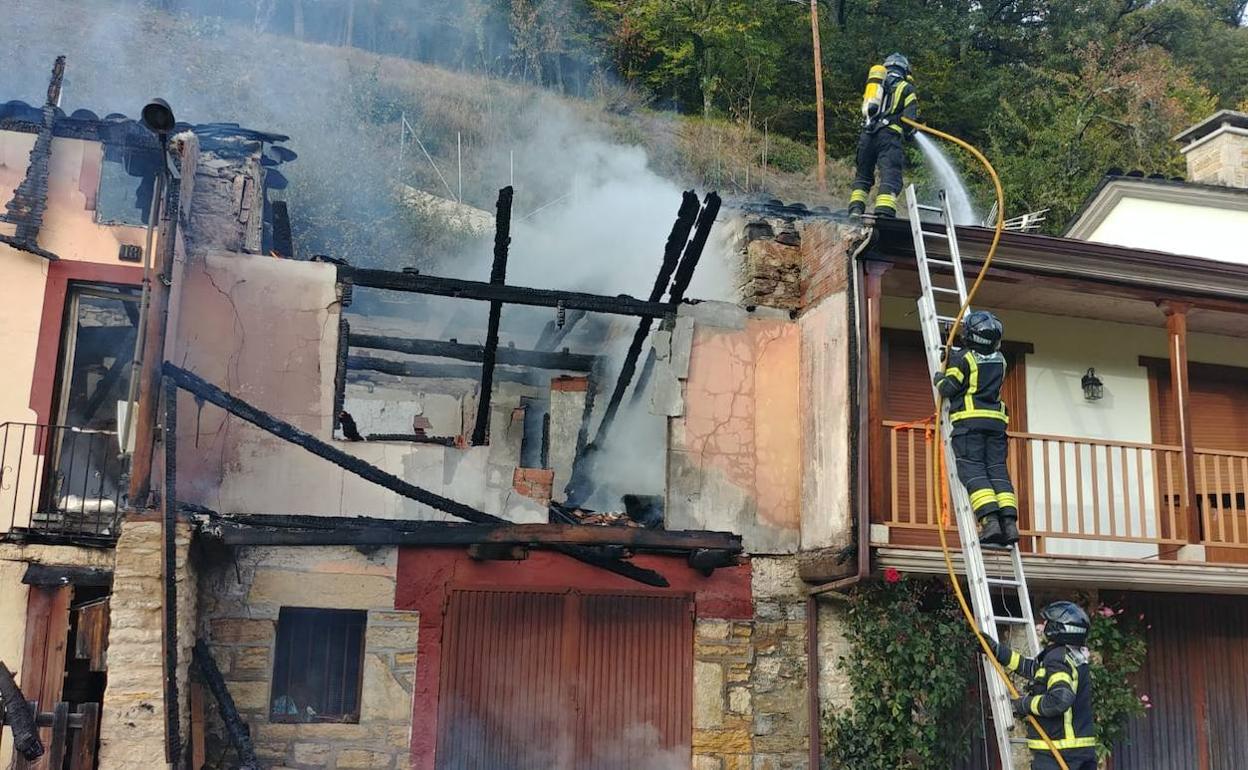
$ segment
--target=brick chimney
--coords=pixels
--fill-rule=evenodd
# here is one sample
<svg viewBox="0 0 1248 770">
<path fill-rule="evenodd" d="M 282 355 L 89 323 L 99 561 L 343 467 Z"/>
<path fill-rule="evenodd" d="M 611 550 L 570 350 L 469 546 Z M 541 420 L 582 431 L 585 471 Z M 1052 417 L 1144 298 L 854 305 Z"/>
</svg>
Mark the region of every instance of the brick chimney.
<svg viewBox="0 0 1248 770">
<path fill-rule="evenodd" d="M 1175 140 L 1183 145 L 1181 150 L 1187 161 L 1188 181 L 1248 189 L 1248 113 L 1226 110 L 1222 110 L 1176 136 Z"/>
</svg>

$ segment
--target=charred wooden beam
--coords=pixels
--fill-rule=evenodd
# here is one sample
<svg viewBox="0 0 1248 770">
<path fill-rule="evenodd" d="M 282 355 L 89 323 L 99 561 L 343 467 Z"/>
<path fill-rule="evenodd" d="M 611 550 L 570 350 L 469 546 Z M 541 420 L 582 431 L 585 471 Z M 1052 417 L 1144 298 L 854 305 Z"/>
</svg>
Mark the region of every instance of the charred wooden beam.
<svg viewBox="0 0 1248 770">
<path fill-rule="evenodd" d="M 457 342 L 352 333 L 349 338 L 350 347 L 377 349 L 415 355 L 449 358 L 480 363 L 484 360 L 485 346 Z M 593 355 L 499 347 L 496 356 L 496 363 L 502 365 L 514 365 L 560 371 L 590 371 L 598 358 Z"/>
<path fill-rule="evenodd" d="M 535 345 L 536 349 L 540 351 L 550 351 L 555 349 L 576 327 L 581 320 L 586 317 L 586 312 L 582 310 L 575 310 L 569 313 L 557 307 L 557 319 L 546 324 Z"/>
<path fill-rule="evenodd" d="M 261 429 L 298 446 L 354 474 L 408 498 L 455 517 L 480 523 L 503 523 L 502 519 L 412 484 L 338 449 L 302 430 L 267 413 L 205 381 L 192 373 L 166 362 L 165 374 L 177 386 Z"/>
<path fill-rule="evenodd" d="M 353 474 L 422 504 L 465 520 L 480 523 L 505 523 L 505 520 L 416 486 L 340 450 L 222 390 L 193 374 L 166 361 L 163 373 L 179 387 L 276 436 L 297 445 Z M 561 545 L 557 550 L 584 562 L 649 585 L 665 587 L 669 582 L 659 573 L 615 559 L 604 557 L 588 548 Z M 171 434 L 169 441 L 175 443 Z"/>
<path fill-rule="evenodd" d="M 677 218 L 669 234 L 660 267 L 649 296 L 650 302 L 659 302 L 666 291 L 680 259 L 689 243 L 688 239 L 699 210 L 698 199 L 692 191 L 685 191 Z M 625 393 L 632 381 L 643 345 L 649 333 L 653 319 L 647 317 L 640 320 L 623 362 L 612 393 L 595 438 L 595 443 L 604 438 L 614 420 Z"/>
<path fill-rule="evenodd" d="M 566 310 L 576 310 L 628 316 L 662 318 L 672 314 L 672 309 L 668 304 L 649 302 L 622 295 L 617 297 L 587 293 L 492 284 L 485 282 L 421 275 L 417 273 L 397 272 L 338 266 L 338 281 L 349 280 L 356 287 L 384 289 L 483 301 L 498 301 L 509 304 L 556 308 L 562 305 Z"/>
<path fill-rule="evenodd" d="M 29 155 L 29 161 L 25 176 L 7 204 L 5 220 L 17 226 L 10 244 L 23 250 L 46 254 L 37 244 L 47 200 L 53 132 L 65 70 L 66 57 L 62 55 L 55 59 L 44 105 L 42 109 L 41 125 Z"/>
<path fill-rule="evenodd" d="M 398 361 L 368 356 L 347 356 L 345 371 L 372 371 L 393 376 L 429 379 L 452 379 L 477 380 L 480 375 L 480 368 L 475 366 L 421 362 Z M 495 370 L 495 376 L 498 380 L 538 386 L 549 382 L 549 376 L 542 376 L 536 371 L 520 371 L 505 369 Z"/>
<path fill-rule="evenodd" d="M 522 561 L 527 559 L 529 555 L 529 548 L 523 545 L 491 544 L 475 544 L 468 547 L 469 557 L 476 561 Z"/>
<path fill-rule="evenodd" d="M 164 390 L 164 483 L 162 493 L 162 519 L 163 627 L 162 640 L 163 648 L 164 704 L 166 728 L 166 761 L 175 767 L 181 764 L 182 745 L 178 679 L 178 660 L 176 541 L 177 510 L 176 483 L 177 387 L 173 381 L 166 380 Z"/>
<path fill-rule="evenodd" d="M 708 576 L 717 568 L 735 566 L 740 563 L 739 553 L 727 550 L 717 549 L 697 549 L 689 554 L 687 560 L 690 567 L 699 571 Z"/>
<path fill-rule="evenodd" d="M 486 443 L 490 416 L 490 406 L 503 303 L 497 299 L 490 302 L 486 340 L 484 345 L 480 384 L 478 392 L 478 403 L 471 443 L 478 446 Z M 510 225 L 513 188 L 508 186 L 500 190 L 496 206 L 496 223 L 493 258 L 490 279 L 491 286 L 505 286 L 506 270 L 510 240 Z"/>
<path fill-rule="evenodd" d="M 3 716 L 2 722 L 10 728 L 16 750 L 25 760 L 32 761 L 44 755 L 44 747 L 39 738 L 35 711 L 25 697 L 16 682 L 12 673 L 3 662 L 0 662 L 0 716 Z"/>
<path fill-rule="evenodd" d="M 193 649 L 193 661 L 201 677 L 216 701 L 228 737 L 237 755 L 239 770 L 259 770 L 260 767 L 247 725 L 241 716 L 209 647 L 203 639 L 197 639 Z"/>
<path fill-rule="evenodd" d="M 344 315 L 340 315 L 338 326 L 338 335 L 335 358 L 335 367 L 332 426 L 334 431 L 342 428 L 345 400 L 345 392 L 349 343 L 351 335 L 348 321 Z"/>
<path fill-rule="evenodd" d="M 670 531 L 637 527 L 565 524 L 471 524 L 452 522 L 384 520 L 367 518 L 262 515 L 212 516 L 202 531 L 228 545 L 391 545 L 443 547 L 485 544 L 540 546 L 560 545 L 623 546 L 631 549 L 676 552 L 707 550 L 737 553 L 742 551 L 741 537 L 732 533 L 701 531 Z"/>
<path fill-rule="evenodd" d="M 108 587 L 112 585 L 113 573 L 111 569 L 50 565 L 31 562 L 27 567 L 22 579 L 22 584 L 40 586 L 49 586 L 72 585 L 82 587 Z"/>
</svg>

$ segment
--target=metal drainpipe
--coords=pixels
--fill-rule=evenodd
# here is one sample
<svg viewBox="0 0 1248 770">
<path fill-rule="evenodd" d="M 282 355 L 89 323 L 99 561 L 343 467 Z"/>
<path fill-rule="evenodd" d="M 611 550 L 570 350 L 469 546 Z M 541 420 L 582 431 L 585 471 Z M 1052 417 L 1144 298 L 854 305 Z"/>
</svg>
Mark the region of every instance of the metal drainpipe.
<svg viewBox="0 0 1248 770">
<path fill-rule="evenodd" d="M 151 296 L 151 279 L 152 255 L 155 229 L 162 213 L 162 198 L 165 184 L 167 144 L 163 136 L 160 140 L 161 167 L 156 177 L 152 202 L 146 234 L 142 285 L 137 332 L 127 393 L 125 420 L 120 431 L 120 454 L 124 457 L 130 454 L 128 449 L 129 443 L 133 436 L 132 426 L 135 421 L 135 411 L 146 336 L 146 322 Z"/>
<path fill-rule="evenodd" d="M 860 472 L 864 453 L 861 446 L 867 434 L 862 429 L 867 419 L 862 415 L 860 392 L 864 383 L 864 377 L 860 363 L 863 339 L 863 311 L 860 299 L 861 295 L 860 272 L 857 259 L 875 240 L 877 232 L 874 228 L 848 258 L 849 287 L 852 293 L 850 314 L 854 322 L 857 360 L 849 361 L 855 375 L 851 395 L 851 412 L 859 422 L 857 456 L 859 461 L 850 466 L 855 469 L 853 484 L 857 489 L 856 514 L 858 518 L 857 537 L 857 569 L 854 575 L 810 589 L 806 600 L 807 646 L 807 674 L 809 755 L 808 760 L 810 770 L 820 770 L 822 763 L 821 718 L 819 699 L 818 597 L 822 594 L 841 591 L 857 584 L 870 575 L 869 518 L 869 505 L 865 475 Z"/>
</svg>

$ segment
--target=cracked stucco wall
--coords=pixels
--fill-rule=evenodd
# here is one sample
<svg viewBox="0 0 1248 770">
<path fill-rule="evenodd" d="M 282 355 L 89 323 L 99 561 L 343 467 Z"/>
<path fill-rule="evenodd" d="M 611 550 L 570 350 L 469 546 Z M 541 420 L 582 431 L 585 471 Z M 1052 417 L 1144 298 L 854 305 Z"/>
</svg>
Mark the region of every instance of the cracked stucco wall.
<svg viewBox="0 0 1248 770">
<path fill-rule="evenodd" d="M 663 393 L 680 394 L 678 402 L 656 405 L 668 409 L 670 442 L 668 478 L 669 528 L 677 529 L 696 528 L 739 532 L 743 537 L 746 550 L 752 553 L 793 553 L 799 545 L 801 474 L 799 392 L 799 329 L 784 312 L 763 308 L 751 312 L 734 305 L 706 302 L 681 309 L 681 315 L 694 321 L 687 334 L 688 348 L 681 345 L 682 327 L 679 323 L 669 342 L 657 338 L 656 345 L 670 345 L 670 350 L 660 350 L 655 379 L 657 401 Z"/>
<path fill-rule="evenodd" d="M 189 255 L 180 269 L 176 338 L 167 355 L 170 360 L 277 417 L 326 441 L 332 441 L 332 395 L 340 307 L 336 293 L 334 265 L 216 251 Z M 350 474 L 299 447 L 261 431 L 211 406 L 199 407 L 188 393 L 179 400 L 179 498 L 223 513 L 366 515 L 384 518 L 443 519 L 448 517 Z M 415 484 L 489 512 L 518 521 L 546 521 L 546 509 L 512 489 L 512 475 L 519 456 L 519 436 L 510 399 L 502 398 L 492 405 L 491 446 L 459 448 L 398 442 L 334 442 L 338 447 Z"/>
</svg>

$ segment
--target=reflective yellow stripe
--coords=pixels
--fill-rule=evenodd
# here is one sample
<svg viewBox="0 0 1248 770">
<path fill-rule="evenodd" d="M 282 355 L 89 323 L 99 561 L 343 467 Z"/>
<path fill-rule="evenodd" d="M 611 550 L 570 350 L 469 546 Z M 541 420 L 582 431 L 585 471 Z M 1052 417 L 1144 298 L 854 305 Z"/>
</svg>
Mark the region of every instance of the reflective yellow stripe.
<svg viewBox="0 0 1248 770">
<path fill-rule="evenodd" d="M 1002 411 L 987 409 L 968 409 L 950 414 L 950 421 L 955 422 L 961 420 L 973 418 L 986 418 L 999 420 L 1008 424 L 1009 419 L 1007 414 Z M 971 401 L 972 397 L 968 395 L 965 400 Z"/>
<path fill-rule="evenodd" d="M 1071 707 L 1064 712 L 1064 728 L 1066 740 L 1077 740 L 1073 724 L 1073 702 Z M 1074 678 L 1070 682 L 1072 691 L 1077 695 L 1078 689 L 1078 666 L 1068 654 L 1065 658 L 1066 665 L 1070 666 Z M 1050 686 L 1060 677 L 1066 677 L 1065 673 L 1059 673 L 1050 678 L 1049 682 Z"/>
<path fill-rule="evenodd" d="M 978 509 L 989 503 L 995 503 L 996 497 L 995 492 L 989 489 L 971 492 L 970 497 L 970 502 L 973 509 Z"/>
<path fill-rule="evenodd" d="M 1048 679 L 1047 686 L 1051 688 L 1060 683 L 1065 682 L 1071 685 L 1072 691 L 1074 688 L 1074 684 L 1071 676 L 1063 672 L 1059 672 L 1051 675 Z"/>
<path fill-rule="evenodd" d="M 903 97 L 906 84 L 904 80 L 895 87 L 890 103 L 890 111 L 895 111 L 896 106 L 903 103 Z"/>
<path fill-rule="evenodd" d="M 917 95 L 912 93 L 905 99 L 904 106 L 908 106 L 916 101 L 917 101 Z"/>
<path fill-rule="evenodd" d="M 865 203 L 868 198 L 868 190 L 858 190 L 856 189 L 851 192 L 850 201 L 853 202 L 860 202 Z"/>
<path fill-rule="evenodd" d="M 1095 737 L 1086 737 L 1084 738 L 1060 739 L 1054 739 L 1053 744 L 1058 750 L 1062 750 L 1080 748 L 1094 748 L 1098 745 Z M 1042 739 L 1032 739 L 1028 741 L 1028 748 L 1039 751 L 1048 751 L 1048 744 Z"/>
<path fill-rule="evenodd" d="M 963 357 L 968 366 L 970 376 L 969 383 L 964 396 L 964 406 L 962 414 L 976 410 L 973 398 L 978 389 L 979 372 L 978 365 L 974 355 L 968 353 Z M 951 420 L 956 420 L 961 418 L 960 414 L 958 417 L 951 416 Z"/>
<path fill-rule="evenodd" d="M 889 127 L 892 130 L 904 135 L 904 130 L 902 126 L 898 124 L 890 124 Z"/>
<path fill-rule="evenodd" d="M 963 382 L 965 378 L 963 373 L 959 368 L 951 367 L 945 371 L 945 376 L 955 379 L 959 382 Z"/>
<path fill-rule="evenodd" d="M 1040 707 L 1040 703 L 1043 697 L 1043 696 L 1038 695 L 1032 697 L 1028 705 L 1028 711 L 1035 716 L 1041 716 Z"/>
<path fill-rule="evenodd" d="M 1017 496 L 1014 493 L 1006 492 L 1001 492 L 996 494 L 996 499 L 999 506 L 1003 507 L 1009 507 L 1018 508 Z"/>
<path fill-rule="evenodd" d="M 1043 680 L 1046 675 L 1046 669 L 1043 667 L 1039 667 L 1036 671 L 1033 678 L 1037 680 Z"/>
<path fill-rule="evenodd" d="M 1017 671 L 1022 661 L 1021 655 L 1016 651 L 1011 651 L 1011 656 L 1007 668 L 1011 671 Z"/>
<path fill-rule="evenodd" d="M 896 196 L 891 194 L 883 193 L 876 196 L 875 203 L 875 207 L 886 206 L 892 208 L 896 208 Z"/>
</svg>

